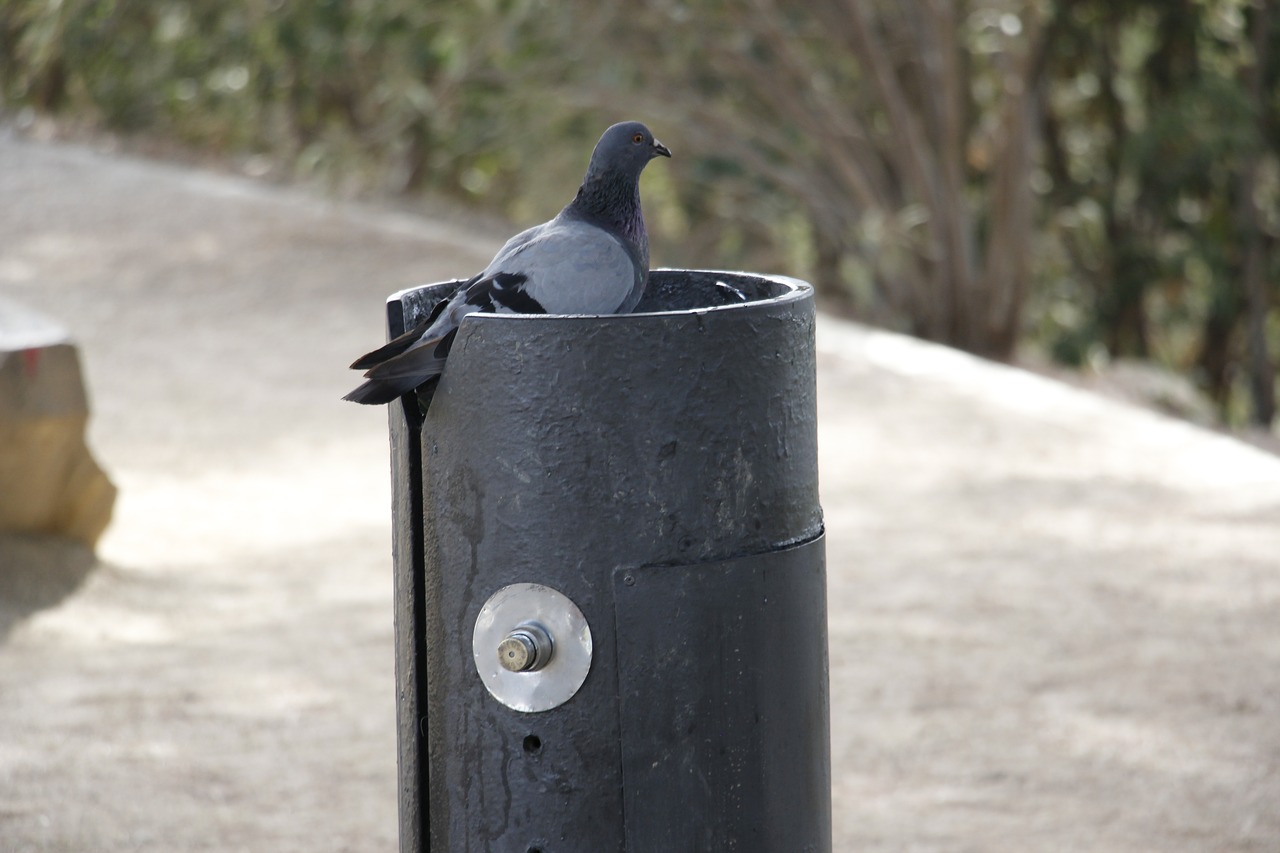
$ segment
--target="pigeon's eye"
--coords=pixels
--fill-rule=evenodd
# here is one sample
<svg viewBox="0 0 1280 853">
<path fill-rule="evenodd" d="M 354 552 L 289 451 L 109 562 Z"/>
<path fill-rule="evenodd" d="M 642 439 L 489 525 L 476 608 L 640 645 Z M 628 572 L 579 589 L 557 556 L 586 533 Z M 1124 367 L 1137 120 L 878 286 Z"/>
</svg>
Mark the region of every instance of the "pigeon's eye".
<svg viewBox="0 0 1280 853">
<path fill-rule="evenodd" d="M 644 137 L 642 133 L 637 133 L 632 137 L 633 143 L 638 144 L 642 143 L 644 141 Z"/>
</svg>

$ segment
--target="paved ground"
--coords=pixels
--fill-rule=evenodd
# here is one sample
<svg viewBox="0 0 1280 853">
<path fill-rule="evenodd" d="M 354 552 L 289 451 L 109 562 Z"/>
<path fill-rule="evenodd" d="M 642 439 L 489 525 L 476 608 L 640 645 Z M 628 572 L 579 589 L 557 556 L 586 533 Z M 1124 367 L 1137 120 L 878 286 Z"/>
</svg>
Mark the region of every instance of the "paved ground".
<svg viewBox="0 0 1280 853">
<path fill-rule="evenodd" d="M 504 235 L 473 236 L 446 222 L 321 201 L 217 175 L 0 137 L 0 289 L 67 322 L 81 342 L 95 407 L 92 444 L 122 491 L 116 518 L 96 556 L 51 541 L 0 538 L 0 851 L 392 851 L 396 842 L 386 431 L 383 413 L 338 402 L 352 380 L 342 365 L 381 335 L 380 303 L 388 291 L 477 269 Z M 836 851 L 1280 851 L 1280 459 L 1189 426 L 939 348 L 825 319 L 819 327 L 822 482 L 829 537 Z"/>
</svg>

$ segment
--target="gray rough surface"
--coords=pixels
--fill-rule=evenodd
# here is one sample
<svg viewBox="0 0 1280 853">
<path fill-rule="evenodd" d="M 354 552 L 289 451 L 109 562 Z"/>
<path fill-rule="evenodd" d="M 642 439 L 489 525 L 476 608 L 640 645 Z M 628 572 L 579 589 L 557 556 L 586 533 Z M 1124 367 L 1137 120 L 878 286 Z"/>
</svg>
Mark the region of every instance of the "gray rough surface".
<svg viewBox="0 0 1280 853">
<path fill-rule="evenodd" d="M 352 378 L 342 365 L 383 334 L 382 298 L 393 290 L 479 268 L 500 242 L 435 221 L 328 203 L 223 177 L 60 146 L 0 140 L 0 289 L 65 321 L 82 345 L 96 412 L 90 441 L 121 487 L 115 520 L 100 544 L 100 562 L 69 545 L 29 539 L 0 539 L 0 564 L 51 569 L 14 576 L 54 579 L 51 589 L 0 590 L 0 771 L 0 851 L 363 851 L 395 849 L 395 746 L 386 420 L 382 412 L 339 403 Z M 1280 460 L 1225 438 L 1028 375 L 916 342 L 820 318 L 818 331 L 821 488 L 828 526 L 835 849 L 885 851 L 1274 851 L 1280 839 Z"/>
</svg>

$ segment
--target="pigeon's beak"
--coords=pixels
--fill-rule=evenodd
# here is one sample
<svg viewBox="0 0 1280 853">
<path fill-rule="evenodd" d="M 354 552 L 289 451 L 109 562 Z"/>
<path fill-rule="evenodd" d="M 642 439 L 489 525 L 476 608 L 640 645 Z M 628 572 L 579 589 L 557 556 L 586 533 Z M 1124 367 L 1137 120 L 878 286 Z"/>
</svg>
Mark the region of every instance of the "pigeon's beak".
<svg viewBox="0 0 1280 853">
<path fill-rule="evenodd" d="M 669 148 L 656 139 L 653 140 L 652 147 L 652 156 L 662 156 L 670 158 L 672 155 Z"/>
</svg>

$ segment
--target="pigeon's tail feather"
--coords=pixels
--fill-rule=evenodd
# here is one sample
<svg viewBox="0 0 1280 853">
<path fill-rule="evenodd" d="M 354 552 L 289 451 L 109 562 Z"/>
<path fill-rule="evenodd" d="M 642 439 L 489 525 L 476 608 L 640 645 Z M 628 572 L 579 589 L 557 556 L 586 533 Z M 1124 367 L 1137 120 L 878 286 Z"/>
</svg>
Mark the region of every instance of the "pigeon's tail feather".
<svg viewBox="0 0 1280 853">
<path fill-rule="evenodd" d="M 389 403 L 412 391 L 425 380 L 418 377 L 400 377 L 395 379 L 370 379 L 343 397 L 344 400 L 367 405 L 379 405 Z"/>
<path fill-rule="evenodd" d="M 396 338 L 384 345 L 360 357 L 350 364 L 350 369 L 367 370 L 400 354 L 412 346 L 421 334 L 423 330 L 419 328 L 406 333 Z"/>
<path fill-rule="evenodd" d="M 419 342 L 427 331 L 434 319 L 434 313 L 432 317 L 410 330 L 398 336 L 382 346 L 358 358 L 350 365 L 350 369 L 368 370 L 388 361 L 405 352 Z"/>
<path fill-rule="evenodd" d="M 447 354 L 457 330 L 453 329 L 441 338 L 423 342 L 372 366 L 364 375 L 370 379 L 379 379 L 416 378 L 421 382 L 442 372 Z"/>
<path fill-rule="evenodd" d="M 398 336 L 382 346 L 358 358 L 350 365 L 350 369 L 368 370 L 404 352 L 420 340 L 444 311 L 448 304 L 448 300 L 442 300 L 435 305 L 427 318 L 411 329 Z"/>
<path fill-rule="evenodd" d="M 360 404 L 375 405 L 388 403 L 429 382 L 429 388 L 419 390 L 434 391 L 435 382 L 443 370 L 445 360 L 457 331 L 453 329 L 441 338 L 412 347 L 370 368 L 365 374 L 367 381 L 342 398 Z M 424 405 L 431 397 L 426 395 L 420 402 Z"/>
</svg>

